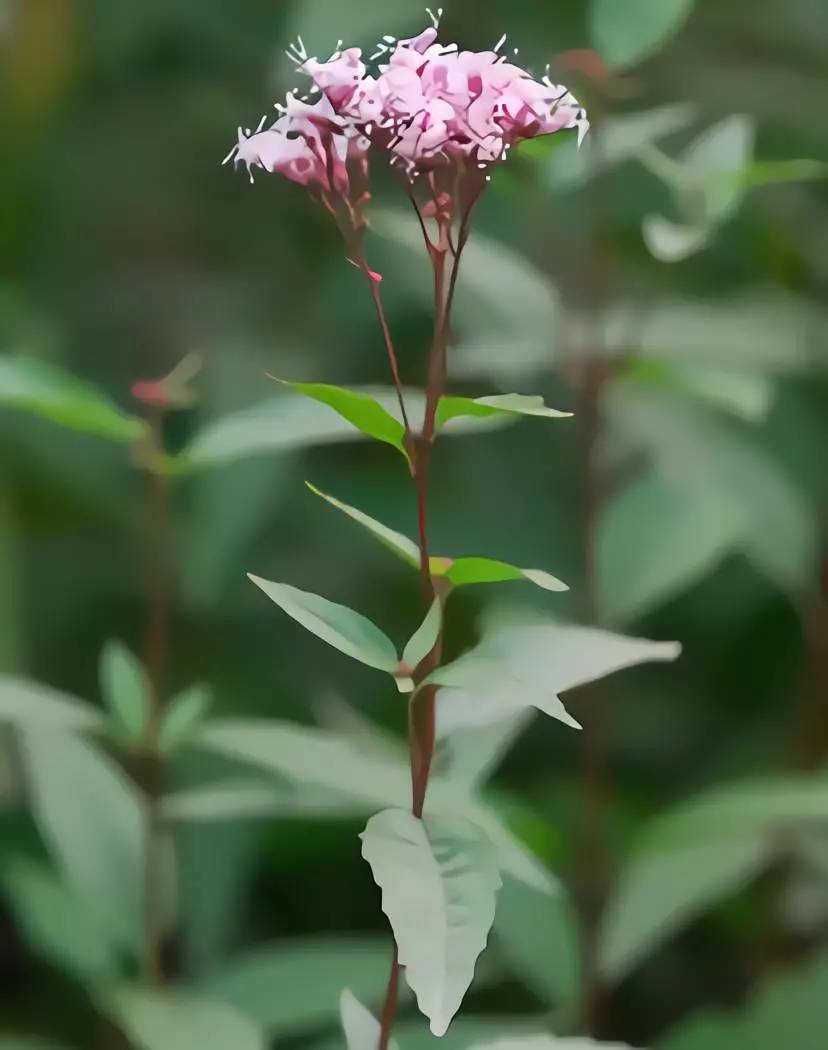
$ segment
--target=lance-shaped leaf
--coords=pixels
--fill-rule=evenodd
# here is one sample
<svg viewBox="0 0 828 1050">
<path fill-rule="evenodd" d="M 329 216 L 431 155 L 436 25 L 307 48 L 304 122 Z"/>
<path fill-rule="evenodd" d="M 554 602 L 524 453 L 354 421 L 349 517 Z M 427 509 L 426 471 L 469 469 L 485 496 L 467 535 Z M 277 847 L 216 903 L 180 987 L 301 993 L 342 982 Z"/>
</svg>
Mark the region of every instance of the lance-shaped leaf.
<svg viewBox="0 0 828 1050">
<path fill-rule="evenodd" d="M 64 427 L 120 442 L 131 442 L 141 437 L 145 428 L 143 421 L 123 412 L 95 387 L 44 361 L 20 356 L 1 356 L 0 361 L 0 402 L 39 416 Z"/>
<path fill-rule="evenodd" d="M 340 999 L 340 1018 L 348 1050 L 369 1050 L 379 1045 L 381 1030 L 380 1024 L 370 1011 L 363 1005 L 349 989 L 345 989 L 342 993 Z M 389 1050 L 398 1050 L 398 1044 L 392 1038 L 389 1042 Z"/>
<path fill-rule="evenodd" d="M 442 623 L 442 610 L 439 598 L 435 598 L 427 614 L 422 623 L 406 645 L 402 655 L 402 664 L 413 672 L 434 647 L 438 639 Z"/>
<path fill-rule="evenodd" d="M 538 395 L 524 395 L 514 393 L 475 398 L 456 396 L 445 396 L 441 398 L 437 409 L 436 420 L 438 428 L 444 425 L 450 420 L 464 416 L 480 417 L 520 415 L 550 418 L 570 418 L 572 413 L 558 411 L 545 405 L 542 397 Z"/>
<path fill-rule="evenodd" d="M 416 544 L 406 536 L 388 527 L 356 508 L 341 501 L 330 495 L 323 492 L 310 483 L 306 482 L 308 489 L 313 493 L 326 501 L 332 506 L 341 511 L 368 531 L 385 546 L 404 561 L 413 567 L 419 567 L 419 550 Z"/>
<path fill-rule="evenodd" d="M 285 612 L 312 633 L 347 655 L 371 667 L 395 674 L 400 664 L 394 643 L 367 618 L 345 606 L 334 603 L 322 597 L 285 584 L 274 583 L 248 573 L 249 578 L 275 603 Z"/>
<path fill-rule="evenodd" d="M 370 437 L 393 446 L 408 459 L 408 455 L 404 443 L 404 427 L 400 421 L 373 398 L 366 394 L 329 384 L 278 381 L 309 398 L 329 406 L 358 430 Z"/>
<path fill-rule="evenodd" d="M 429 1018 L 433 1035 L 444 1035 L 471 982 L 477 958 L 484 949 L 494 917 L 496 893 L 501 883 L 495 850 L 479 829 L 465 819 L 441 814 L 427 815 L 421 821 L 403 810 L 388 809 L 371 818 L 362 834 L 362 851 L 382 892 L 382 905 L 392 927 L 407 981 L 416 995 L 420 1010 Z"/>
<path fill-rule="evenodd" d="M 547 590 L 559 592 L 568 590 L 567 585 L 547 572 L 537 569 L 524 569 L 499 560 L 482 557 L 465 557 L 454 559 L 442 556 L 431 556 L 429 569 L 433 576 L 446 578 L 453 586 L 460 586 L 516 580 L 525 580 Z M 325 493 L 306 481 L 307 487 L 314 493 L 361 525 L 385 546 L 412 567 L 419 568 L 419 550 L 416 544 L 407 537 L 393 530 L 361 511 Z"/>
<path fill-rule="evenodd" d="M 70 695 L 62 693 L 47 686 L 11 675 L 0 675 L 0 722 L 9 722 L 17 726 L 65 731 L 83 731 L 101 729 L 103 722 L 100 712 L 87 703 Z"/>
<path fill-rule="evenodd" d="M 562 624 L 547 620 L 497 626 L 488 630 L 480 644 L 454 662 L 436 670 L 427 680 L 445 687 L 438 695 L 438 725 L 442 736 L 471 725 L 483 725 L 498 721 L 524 708 L 533 706 L 575 728 L 581 728 L 564 707 L 558 694 L 631 666 L 652 661 L 671 661 L 679 655 L 680 645 L 626 637 L 598 629 Z"/>
</svg>

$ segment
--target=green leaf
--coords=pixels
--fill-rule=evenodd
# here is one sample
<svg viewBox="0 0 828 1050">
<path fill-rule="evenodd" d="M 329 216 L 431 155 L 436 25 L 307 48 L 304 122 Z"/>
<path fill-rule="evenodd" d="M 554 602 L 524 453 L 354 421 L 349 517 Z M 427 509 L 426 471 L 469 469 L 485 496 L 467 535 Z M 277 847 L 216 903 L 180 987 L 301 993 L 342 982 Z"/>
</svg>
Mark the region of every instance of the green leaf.
<svg viewBox="0 0 828 1050">
<path fill-rule="evenodd" d="M 370 1001 L 381 997 L 387 980 L 390 957 L 390 945 L 386 937 L 311 936 L 257 947 L 229 961 L 200 984 L 199 990 L 206 996 L 233 1006 L 270 1033 L 286 1036 L 323 1025 L 336 1017 L 338 996 L 345 983 L 360 997 Z"/>
<path fill-rule="evenodd" d="M 195 734 L 207 715 L 212 699 L 212 694 L 207 686 L 196 684 L 178 694 L 171 699 L 163 716 L 158 739 L 158 749 L 165 754 L 170 754 L 182 746 Z"/>
<path fill-rule="evenodd" d="M 64 427 L 119 442 L 131 442 L 140 439 L 146 430 L 143 421 L 121 411 L 93 386 L 44 361 L 20 356 L 0 356 L 0 405 L 5 404 L 31 413 Z"/>
<path fill-rule="evenodd" d="M 455 396 L 445 396 L 440 399 L 437 409 L 436 418 L 437 427 L 441 427 L 454 418 L 467 416 L 478 417 L 522 415 L 550 418 L 571 418 L 572 413 L 563 412 L 547 407 L 540 395 L 505 394 L 474 398 Z"/>
<path fill-rule="evenodd" d="M 144 738 L 149 718 L 150 692 L 151 688 L 142 664 L 122 642 L 115 640 L 106 643 L 101 655 L 99 673 L 102 696 L 111 714 L 116 736 L 126 744 L 135 744 Z"/>
<path fill-rule="evenodd" d="M 740 783 L 715 789 L 660 816 L 652 822 L 622 875 L 606 916 L 602 964 L 608 976 L 619 978 L 686 920 L 752 878 L 774 850 L 777 830 L 811 821 L 821 823 L 828 819 L 828 782 L 827 778 L 791 777 Z"/>
<path fill-rule="evenodd" d="M 761 836 L 746 834 L 724 839 L 702 841 L 641 857 L 623 871 L 605 918 L 601 955 L 602 971 L 608 980 L 617 981 L 680 927 L 710 905 L 735 892 L 756 875 L 767 857 Z"/>
<path fill-rule="evenodd" d="M 138 1050 L 208 1050 L 266 1050 L 265 1036 L 251 1020 L 231 1007 L 189 994 L 125 986 L 111 991 L 105 995 L 105 1004 Z"/>
<path fill-rule="evenodd" d="M 580 982 L 580 948 L 578 934 L 577 916 L 565 889 L 561 886 L 555 894 L 542 894 L 507 875 L 498 897 L 494 931 L 499 946 L 515 973 L 540 1000 L 571 1010 L 578 1002 Z"/>
<path fill-rule="evenodd" d="M 694 5 L 694 0 L 592 0 L 590 11 L 591 36 L 595 47 L 610 66 L 622 69 L 638 63 L 660 49 L 680 30 L 689 17 Z"/>
<path fill-rule="evenodd" d="M 549 591 L 567 591 L 567 585 L 542 570 L 520 568 L 499 560 L 479 557 L 467 557 L 455 559 L 441 556 L 431 556 L 430 561 L 431 575 L 445 577 L 455 586 L 516 580 L 525 580 Z M 419 568 L 419 550 L 416 544 L 405 536 L 392 530 L 361 511 L 322 492 L 306 482 L 310 490 L 363 526 L 385 546 L 412 567 Z"/>
<path fill-rule="evenodd" d="M 214 467 L 254 455 L 280 453 L 308 447 L 360 439 L 366 436 L 343 417 L 333 412 L 323 403 L 286 394 L 229 414 L 206 425 L 174 460 L 176 469 L 181 473 Z M 372 387 L 358 392 L 378 403 L 392 415 L 398 410 L 396 392 L 390 388 Z M 425 399 L 419 391 L 405 390 L 406 404 L 413 417 L 422 414 Z"/>
<path fill-rule="evenodd" d="M 402 656 L 402 664 L 413 672 L 432 650 L 437 642 L 442 625 L 442 606 L 439 598 L 435 598 L 423 622 L 405 646 Z"/>
<path fill-rule="evenodd" d="M 621 490 L 607 505 L 600 522 L 598 538 L 598 578 L 600 582 L 600 605 L 603 617 L 612 624 L 629 622 L 683 591 L 711 571 L 738 545 L 742 530 L 742 516 L 731 501 L 718 499 L 716 493 L 701 498 L 658 471 L 650 471 Z"/>
<path fill-rule="evenodd" d="M 371 667 L 395 674 L 398 668 L 399 661 L 395 646 L 387 636 L 368 619 L 348 608 L 311 593 L 302 591 L 289 585 L 276 583 L 248 574 L 249 578 L 273 601 L 290 616 L 312 633 L 347 655 Z"/>
<path fill-rule="evenodd" d="M 116 953 L 108 937 L 101 928 L 96 907 L 78 896 L 45 867 L 23 857 L 13 857 L 5 862 L 2 884 L 18 926 L 25 938 L 40 955 L 83 982 L 92 982 L 114 974 L 117 969 Z"/>
<path fill-rule="evenodd" d="M 12 1036 L 0 1036 L 0 1050 L 66 1050 L 63 1046 L 52 1041 L 33 1037 L 10 1035 Z"/>
<path fill-rule="evenodd" d="M 323 492 L 307 481 L 306 486 L 316 495 L 323 499 L 361 525 L 391 551 L 412 567 L 419 568 L 420 560 L 419 549 L 416 544 L 405 536 L 391 529 L 358 509 L 343 502 L 330 495 Z"/>
<path fill-rule="evenodd" d="M 526 580 L 543 589 L 555 592 L 563 592 L 569 589 L 565 583 L 543 570 L 519 568 L 508 563 L 493 559 L 478 557 L 464 557 L 452 560 L 447 558 L 432 558 L 432 574 L 445 576 L 454 586 L 459 586 L 517 580 Z"/>
<path fill-rule="evenodd" d="M 777 1050 L 781 1047 L 790 1047 L 799 1050 L 823 1050 L 825 1039 L 825 1004 L 828 993 L 828 957 L 824 952 L 804 965 L 766 981 L 741 1012 L 705 1011 L 696 1015 L 658 1042 L 656 1050 Z"/>
<path fill-rule="evenodd" d="M 679 655 L 680 647 L 675 643 L 666 643 L 626 637 L 598 629 L 566 625 L 547 620 L 496 626 L 486 631 L 480 644 L 457 660 L 435 671 L 427 680 L 445 687 L 438 694 L 438 727 L 441 737 L 471 726 L 494 723 L 527 707 L 533 707 L 575 728 L 581 728 L 563 706 L 558 694 L 626 668 L 652 661 L 672 661 Z"/>
<path fill-rule="evenodd" d="M 501 883 L 495 851 L 476 826 L 461 818 L 429 813 L 421 821 L 403 810 L 387 809 L 371 818 L 362 834 L 363 853 L 382 892 L 383 909 L 391 924 L 407 981 L 417 997 L 419 1008 L 429 1019 L 433 1035 L 444 1035 L 472 980 L 476 960 L 485 947 L 495 912 L 495 895 Z"/>
<path fill-rule="evenodd" d="M 100 713 L 89 704 L 74 697 L 54 690 L 47 686 L 11 675 L 0 674 L 0 721 L 9 722 L 19 727 L 50 729 L 64 731 L 92 731 L 102 728 L 103 722 Z"/>
<path fill-rule="evenodd" d="M 389 412 L 373 398 L 363 393 L 328 384 L 279 381 L 304 396 L 328 406 L 362 433 L 379 441 L 389 444 L 400 451 L 408 461 L 408 454 L 405 448 L 404 437 L 405 433 L 403 423 Z"/>
<path fill-rule="evenodd" d="M 369 1050 L 379 1045 L 381 1034 L 381 1027 L 379 1022 L 371 1013 L 353 994 L 349 989 L 345 989 L 340 996 L 340 1018 L 348 1050 Z M 389 1050 L 399 1050 L 399 1044 L 393 1038 L 389 1040 Z"/>
<path fill-rule="evenodd" d="M 96 911 L 102 928 L 124 949 L 137 950 L 143 939 L 143 847 L 144 819 L 141 800 L 123 773 L 95 747 L 75 736 L 28 730 L 21 734 L 20 744 L 28 779 L 32 809 L 41 834 L 68 888 Z"/>
</svg>

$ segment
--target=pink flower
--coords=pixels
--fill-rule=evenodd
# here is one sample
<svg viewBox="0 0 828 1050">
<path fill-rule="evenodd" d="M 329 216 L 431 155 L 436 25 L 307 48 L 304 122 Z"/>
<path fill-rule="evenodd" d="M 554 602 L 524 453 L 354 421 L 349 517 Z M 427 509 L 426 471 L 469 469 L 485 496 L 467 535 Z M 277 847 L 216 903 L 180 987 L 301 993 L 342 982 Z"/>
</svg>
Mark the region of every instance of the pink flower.
<svg viewBox="0 0 828 1050">
<path fill-rule="evenodd" d="M 288 93 L 285 105 L 277 107 L 283 114 L 270 128 L 246 134 L 239 128 L 237 144 L 226 159 L 245 164 L 247 168 L 260 167 L 269 172 L 277 172 L 302 185 L 347 192 L 349 179 L 346 164 L 350 155 L 363 153 L 368 144 L 355 128 L 338 117 L 328 97 L 323 94 L 314 104 L 309 104 Z"/>
<path fill-rule="evenodd" d="M 357 162 L 366 175 L 369 147 L 387 151 L 413 178 L 420 171 L 456 164 L 483 169 L 506 156 L 509 149 L 524 140 L 570 128 L 578 128 L 579 143 L 589 127 L 585 112 L 565 88 L 535 77 L 498 53 L 503 40 L 492 51 L 460 52 L 455 44 L 440 45 L 436 27 L 429 27 L 417 36 L 396 42 L 386 36 L 374 57 L 385 57 L 375 76 L 368 73 L 359 48 L 338 48 L 325 62 L 307 55 L 301 40 L 288 52 L 300 71 L 310 77 L 320 98 L 311 105 L 289 94 L 281 117 L 269 128 L 252 134 L 239 132 L 239 140 L 231 155 L 236 161 L 281 173 L 300 184 L 348 193 L 350 163 Z"/>
</svg>

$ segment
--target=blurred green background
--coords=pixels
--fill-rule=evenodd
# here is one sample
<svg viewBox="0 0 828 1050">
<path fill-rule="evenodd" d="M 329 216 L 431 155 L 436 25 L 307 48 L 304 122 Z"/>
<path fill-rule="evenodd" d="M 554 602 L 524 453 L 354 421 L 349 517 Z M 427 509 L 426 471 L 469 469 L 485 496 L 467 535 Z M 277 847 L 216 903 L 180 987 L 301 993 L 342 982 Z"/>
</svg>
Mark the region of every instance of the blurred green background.
<svg viewBox="0 0 828 1050">
<path fill-rule="evenodd" d="M 450 436 L 438 444 L 433 475 L 431 541 L 436 552 L 483 554 L 549 570 L 570 583 L 570 594 L 526 593 L 518 583 L 465 590 L 451 600 L 450 652 L 473 641 L 481 612 L 496 601 L 684 646 L 678 663 L 631 670 L 566 698 L 587 734 L 538 718 L 514 743 L 487 787 L 489 803 L 584 907 L 611 893 L 658 817 L 690 797 L 746 781 L 742 803 L 713 802 L 673 857 L 668 816 L 664 862 L 640 892 L 638 930 L 666 892 L 671 934 L 635 949 L 600 997 L 598 1035 L 671 1050 L 823 1046 L 828 1023 L 828 561 L 828 327 L 828 185 L 824 176 L 828 9 L 817 0 L 699 0 L 665 29 L 659 0 L 634 0 L 624 18 L 599 18 L 584 0 L 454 0 L 444 16 L 444 38 L 482 49 L 507 30 L 528 66 L 551 69 L 589 107 L 594 134 L 579 156 L 571 139 L 531 144 L 497 172 L 479 212 L 461 285 L 450 380 L 455 393 L 534 392 L 577 417 Z M 416 0 L 346 3 L 341 0 L 0 0 L 0 601 L 0 669 L 99 704 L 98 659 L 112 638 L 142 653 L 150 585 L 148 488 L 128 422 L 101 436 L 99 394 L 131 417 L 145 414 L 129 390 L 197 353 L 196 400 L 167 418 L 165 448 L 185 464 L 172 486 L 172 596 L 166 681 L 171 694 L 199 681 L 211 687 L 214 715 L 289 719 L 394 750 L 376 726 L 403 739 L 404 708 L 382 680 L 329 651 L 268 605 L 244 577 L 247 571 L 296 584 L 362 610 L 397 639 L 410 633 L 419 609 L 416 576 L 303 488 L 305 479 L 411 536 L 416 524 L 409 479 L 388 448 L 355 441 L 280 395 L 267 375 L 354 385 L 387 384 L 386 362 L 360 274 L 346 262 L 334 227 L 297 186 L 261 174 L 253 187 L 220 163 L 241 124 L 249 127 L 295 80 L 281 49 L 300 31 L 311 53 L 418 30 L 426 20 Z M 390 948 L 376 888 L 358 850 L 361 815 L 285 808 L 279 816 L 184 822 L 176 828 L 178 913 L 167 942 L 167 972 L 179 982 L 220 986 L 283 1046 L 336 1046 L 336 997 L 346 984 L 377 1006 Z M 29 799 L 14 730 L 5 726 L 0 788 L 0 1033 L 37 1035 L 67 1048 L 118 1047 L 120 1036 L 102 1024 L 95 965 L 53 941 L 90 944 L 77 912 L 36 881 L 50 866 L 50 838 Z M 485 959 L 449 1044 L 461 1047 L 511 1019 L 577 1028 L 577 960 L 547 903 L 518 897 Z M 430 325 L 427 262 L 414 250 L 399 188 L 379 172 L 368 259 L 379 270 L 407 384 L 420 385 Z M 66 821 L 103 865 L 112 845 L 90 802 L 66 759 Z M 214 754 L 183 750 L 171 763 L 167 782 L 177 789 L 239 775 Z M 723 843 L 748 832 L 762 856 L 716 873 Z M 419 1046 L 425 1031 L 406 1002 L 414 1033 L 402 1048 Z M 583 863 L 585 847 L 598 851 L 600 879 Z M 60 371 L 26 373 L 33 360 Z M 72 375 L 100 392 L 75 391 Z"/>
</svg>

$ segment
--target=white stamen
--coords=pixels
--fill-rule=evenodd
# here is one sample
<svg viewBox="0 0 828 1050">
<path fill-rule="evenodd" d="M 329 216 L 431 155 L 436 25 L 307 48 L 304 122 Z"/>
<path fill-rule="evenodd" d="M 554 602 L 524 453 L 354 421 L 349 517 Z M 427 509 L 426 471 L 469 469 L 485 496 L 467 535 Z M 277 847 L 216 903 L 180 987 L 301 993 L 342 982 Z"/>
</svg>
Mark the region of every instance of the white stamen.
<svg viewBox="0 0 828 1050">
<path fill-rule="evenodd" d="M 267 114 L 263 114 L 263 115 L 256 129 L 256 134 L 258 134 L 263 128 L 266 122 L 267 118 Z"/>
<path fill-rule="evenodd" d="M 303 40 L 301 35 L 297 35 L 297 42 L 299 46 L 299 52 L 303 58 L 307 58 L 307 54 Z"/>
<path fill-rule="evenodd" d="M 517 47 L 516 46 L 513 50 L 513 54 L 516 55 L 520 54 L 519 53 L 519 48 Z"/>
<path fill-rule="evenodd" d="M 221 163 L 223 167 L 225 165 L 229 162 L 234 158 L 238 150 L 238 146 L 234 146 Z"/>
<path fill-rule="evenodd" d="M 433 28 L 439 28 L 439 18 L 442 14 L 442 9 L 439 9 L 437 17 L 430 8 L 426 7 L 426 12 L 432 22 Z"/>
<path fill-rule="evenodd" d="M 251 132 L 250 128 L 245 128 L 244 131 L 245 136 L 249 138 L 251 136 Z"/>
<path fill-rule="evenodd" d="M 396 38 L 390 35 L 384 35 L 382 39 L 387 43 L 392 44 L 396 42 Z"/>
<path fill-rule="evenodd" d="M 505 32 L 501 37 L 496 44 L 493 49 L 495 53 L 498 53 L 503 45 L 504 45 L 507 39 L 507 35 Z"/>
</svg>

